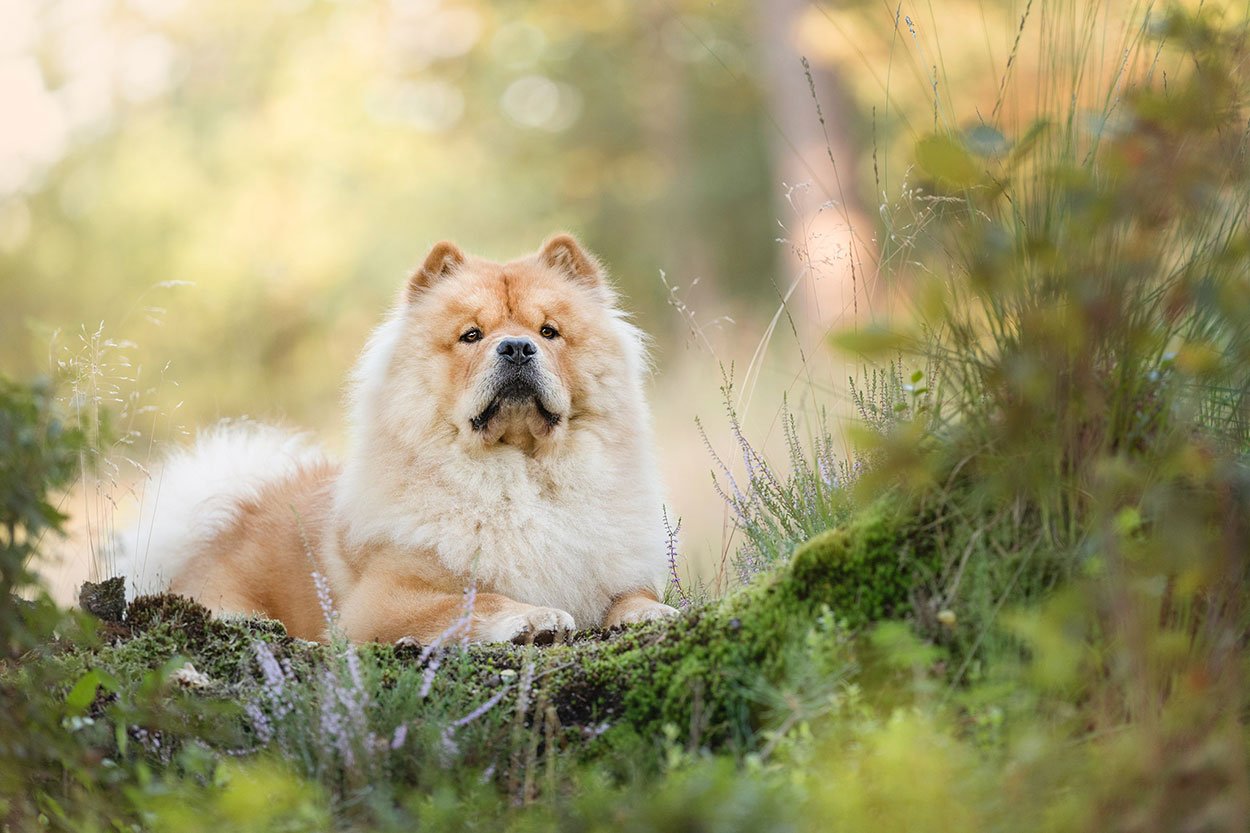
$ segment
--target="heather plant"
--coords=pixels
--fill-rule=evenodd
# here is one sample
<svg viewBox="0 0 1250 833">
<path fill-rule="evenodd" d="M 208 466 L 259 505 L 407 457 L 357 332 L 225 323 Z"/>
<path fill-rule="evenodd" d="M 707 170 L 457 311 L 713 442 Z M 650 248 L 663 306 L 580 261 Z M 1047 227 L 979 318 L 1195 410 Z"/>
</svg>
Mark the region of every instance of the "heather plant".
<svg viewBox="0 0 1250 833">
<path fill-rule="evenodd" d="M 414 651 L 411 671 L 379 693 L 379 684 L 386 673 L 377 656 L 352 644 L 341 631 L 329 584 L 321 573 L 314 571 L 312 575 L 329 640 L 312 665 L 305 660 L 296 664 L 269 640 L 252 641 L 249 669 L 255 681 L 244 698 L 243 709 L 250 741 L 232 752 L 239 756 L 276 755 L 301 774 L 319 782 L 334 807 L 343 808 L 359 801 L 405 761 L 413 760 L 413 743 L 426 744 L 422 753 L 432 759 L 454 760 L 459 752 L 459 733 L 492 710 L 501 700 L 514 694 L 512 685 L 505 685 L 461 716 L 446 714 L 449 705 L 438 701 L 435 681 L 449 654 L 465 648 L 472 618 L 475 590 L 467 591 L 462 615 L 426 646 L 403 640 L 404 650 Z"/>
<path fill-rule="evenodd" d="M 743 471 L 736 476 L 728 463 L 713 449 L 700 422 L 698 426 L 714 465 L 713 487 L 729 510 L 736 530 L 745 536 L 734 561 L 740 583 L 744 583 L 784 562 L 798 546 L 820 533 L 848 522 L 856 506 L 856 488 L 872 466 L 874 453 L 867 444 L 863 454 L 846 457 L 839 455 L 826 410 L 820 408 L 810 422 L 808 439 L 801 435 L 798 420 L 784 397 L 781 404 L 780 423 L 786 454 L 781 464 L 769 460 L 745 435 L 733 403 L 733 382 L 728 376 L 721 390 L 728 422 Z M 928 431 L 929 393 L 924 370 L 905 376 L 901 357 L 882 368 L 866 367 L 859 380 L 848 378 L 850 397 L 859 421 L 852 430 L 884 439 L 904 425 L 919 426 L 922 431 Z"/>
<path fill-rule="evenodd" d="M 278 658 L 268 641 L 255 641 L 252 646 L 258 683 L 243 707 L 255 745 L 239 752 L 245 754 L 267 749 L 298 765 L 300 770 L 326 785 L 331 795 L 347 796 L 381 775 L 382 756 L 394 741 L 402 742 L 402 731 L 396 727 L 394 736 L 384 738 L 375 732 L 369 717 L 372 706 L 366 665 L 356 647 L 341 633 L 328 583 L 319 572 L 312 573 L 329 640 L 320 662 L 298 675 L 287 657 Z"/>
<path fill-rule="evenodd" d="M 889 362 L 884 369 L 869 368 L 862 372 L 859 382 L 853 376 L 846 381 L 859 426 L 877 435 L 887 435 L 903 423 L 919 419 L 928 411 L 930 404 L 930 390 L 925 370 L 914 371 L 905 379 L 902 357 Z"/>
<path fill-rule="evenodd" d="M 681 518 L 675 524 L 669 520 L 667 506 L 662 510 L 662 519 L 665 531 L 665 553 L 669 570 L 668 581 L 665 590 L 665 601 L 681 609 L 689 607 L 694 601 L 694 594 L 690 586 L 690 581 L 682 582 L 678 565 L 679 536 L 681 528 Z"/>
<path fill-rule="evenodd" d="M 713 477 L 713 487 L 729 509 L 735 527 L 744 537 L 734 563 L 740 583 L 750 583 L 755 577 L 787 559 L 793 548 L 818 532 L 838 525 L 849 517 L 848 488 L 855 478 L 855 468 L 835 455 L 833 442 L 823 411 L 818 415 L 813 439 L 806 444 L 800 437 L 795 417 L 783 401 L 781 423 L 787 454 L 787 468 L 774 465 L 746 439 L 732 403 L 732 384 L 728 379 L 722 389 L 729 426 L 744 469 L 740 480 L 713 448 L 700 421 L 697 426 L 716 467 Z"/>
</svg>

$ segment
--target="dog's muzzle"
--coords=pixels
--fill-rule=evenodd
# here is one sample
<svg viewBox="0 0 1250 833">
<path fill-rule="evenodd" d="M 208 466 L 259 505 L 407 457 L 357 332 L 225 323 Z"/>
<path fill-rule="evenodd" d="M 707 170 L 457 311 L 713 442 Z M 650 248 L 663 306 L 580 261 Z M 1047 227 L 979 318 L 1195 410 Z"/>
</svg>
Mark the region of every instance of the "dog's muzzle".
<svg viewBox="0 0 1250 833">
<path fill-rule="evenodd" d="M 502 340 L 496 349 L 500 359 L 492 378 L 496 390 L 486 407 L 470 421 L 474 430 L 483 431 L 506 404 L 532 402 L 538 412 L 548 424 L 553 427 L 559 424 L 562 418 L 560 414 L 554 412 L 544 404 L 543 387 L 537 364 L 533 359 L 538 349 L 529 339 L 518 338 Z"/>
</svg>

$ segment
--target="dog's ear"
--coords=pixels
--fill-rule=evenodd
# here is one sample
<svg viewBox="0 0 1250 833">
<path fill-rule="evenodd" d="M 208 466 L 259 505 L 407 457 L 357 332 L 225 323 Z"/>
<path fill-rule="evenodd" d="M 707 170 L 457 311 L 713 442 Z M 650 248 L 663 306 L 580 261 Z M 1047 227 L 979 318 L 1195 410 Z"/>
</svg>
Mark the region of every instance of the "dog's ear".
<svg viewBox="0 0 1250 833">
<path fill-rule="evenodd" d="M 581 247 L 574 237 L 563 232 L 548 239 L 540 250 L 539 258 L 542 263 L 557 270 L 571 279 L 592 286 L 598 286 L 604 281 L 604 275 L 602 267 L 596 258 Z"/>
<path fill-rule="evenodd" d="M 410 276 L 407 286 L 407 296 L 410 301 L 414 299 L 425 289 L 446 277 L 464 263 L 465 255 L 455 244 L 443 240 L 433 247 L 421 267 Z"/>
</svg>

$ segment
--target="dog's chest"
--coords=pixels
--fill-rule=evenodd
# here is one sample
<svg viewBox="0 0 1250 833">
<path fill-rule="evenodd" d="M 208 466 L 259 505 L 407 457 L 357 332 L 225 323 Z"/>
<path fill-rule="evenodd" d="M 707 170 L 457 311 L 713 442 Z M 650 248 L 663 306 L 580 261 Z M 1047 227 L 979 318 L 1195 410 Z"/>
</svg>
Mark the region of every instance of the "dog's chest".
<svg viewBox="0 0 1250 833">
<path fill-rule="evenodd" d="M 596 474 L 572 473 L 563 477 L 532 468 L 500 466 L 482 478 L 466 477 L 442 491 L 443 498 L 429 520 L 440 561 L 453 573 L 474 578 L 480 591 L 501 593 L 522 602 L 565 609 L 583 626 L 597 625 L 612 596 L 639 584 L 639 574 L 651 571 L 641 563 L 648 515 L 647 495 L 629 494 L 629 487 L 602 468 Z"/>
</svg>

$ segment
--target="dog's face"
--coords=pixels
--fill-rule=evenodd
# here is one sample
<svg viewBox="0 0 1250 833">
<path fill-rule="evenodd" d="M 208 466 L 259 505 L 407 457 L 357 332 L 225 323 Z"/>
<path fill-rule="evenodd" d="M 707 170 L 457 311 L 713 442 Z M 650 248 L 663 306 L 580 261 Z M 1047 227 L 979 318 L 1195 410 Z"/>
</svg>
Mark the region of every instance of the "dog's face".
<svg viewBox="0 0 1250 833">
<path fill-rule="evenodd" d="M 436 245 L 406 286 L 404 326 L 392 371 L 417 382 L 437 424 L 454 428 L 458 441 L 475 448 L 503 443 L 531 450 L 561 441 L 572 422 L 611 412 L 623 397 L 633 397 L 631 376 L 636 376 L 642 361 L 639 334 L 615 311 L 613 295 L 596 260 L 565 234 L 549 240 L 537 254 L 504 265 L 470 257 L 448 242 Z"/>
</svg>

